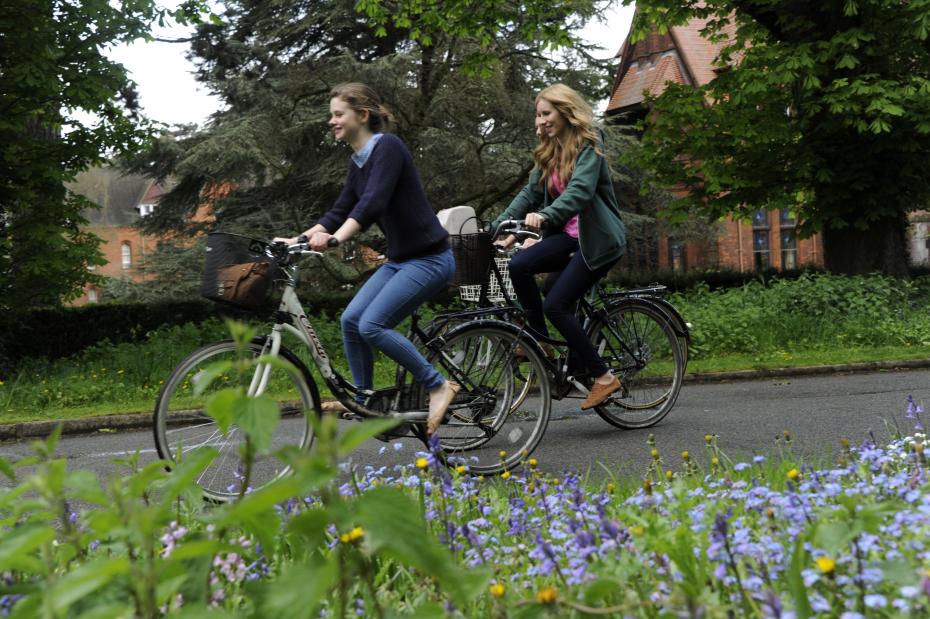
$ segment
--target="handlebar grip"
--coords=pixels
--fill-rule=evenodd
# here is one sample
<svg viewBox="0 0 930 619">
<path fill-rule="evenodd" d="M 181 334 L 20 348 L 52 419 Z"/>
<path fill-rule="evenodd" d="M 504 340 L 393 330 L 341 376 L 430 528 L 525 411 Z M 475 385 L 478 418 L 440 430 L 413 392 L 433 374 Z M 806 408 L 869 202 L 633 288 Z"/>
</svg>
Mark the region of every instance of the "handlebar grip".
<svg viewBox="0 0 930 619">
<path fill-rule="evenodd" d="M 340 242 L 336 237 L 330 237 L 327 243 L 327 246 L 333 248 L 339 246 Z"/>
<path fill-rule="evenodd" d="M 309 239 L 306 234 L 301 234 L 297 237 L 296 241 L 300 244 L 304 244 L 306 243 L 310 240 Z"/>
</svg>

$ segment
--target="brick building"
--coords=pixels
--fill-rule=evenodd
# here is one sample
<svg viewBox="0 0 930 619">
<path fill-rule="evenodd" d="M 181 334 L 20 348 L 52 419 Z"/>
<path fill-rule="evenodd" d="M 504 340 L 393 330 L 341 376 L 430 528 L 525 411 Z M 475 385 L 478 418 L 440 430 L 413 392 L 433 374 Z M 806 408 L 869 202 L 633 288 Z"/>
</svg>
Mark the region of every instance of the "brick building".
<svg viewBox="0 0 930 619">
<path fill-rule="evenodd" d="M 100 209 L 88 209 L 83 213 L 89 222 L 86 228 L 102 240 L 100 248 L 108 264 L 94 268 L 95 273 L 114 278 L 126 278 L 136 282 L 144 281 L 146 276 L 145 266 L 147 257 L 155 250 L 157 243 L 155 238 L 144 235 L 134 225 L 140 217 L 150 213 L 163 192 L 161 186 L 146 178 L 138 175 L 127 175 L 113 167 L 90 168 L 82 173 L 68 187 L 74 192 L 84 196 L 99 205 Z M 86 286 L 83 295 L 74 301 L 73 306 L 102 301 L 102 290 L 93 286 Z"/>
<path fill-rule="evenodd" d="M 727 218 L 720 226 L 716 240 L 702 243 L 677 241 L 660 230 L 655 262 L 660 269 L 686 270 L 701 267 L 726 268 L 743 271 L 770 267 L 784 269 L 823 264 L 822 243 L 819 234 L 807 239 L 799 239 L 796 232 L 796 221 L 788 211 L 755 211 L 750 222 Z M 648 110 L 643 104 L 644 91 L 656 96 L 664 92 L 668 82 L 700 86 L 710 82 L 716 75 L 715 60 L 724 44 L 711 42 L 699 35 L 707 20 L 692 19 L 688 24 L 671 28 L 663 35 L 654 30 L 643 40 L 632 44 L 629 34 L 617 55 L 621 59 L 606 112 L 614 123 L 634 124 L 644 117 Z"/>
</svg>

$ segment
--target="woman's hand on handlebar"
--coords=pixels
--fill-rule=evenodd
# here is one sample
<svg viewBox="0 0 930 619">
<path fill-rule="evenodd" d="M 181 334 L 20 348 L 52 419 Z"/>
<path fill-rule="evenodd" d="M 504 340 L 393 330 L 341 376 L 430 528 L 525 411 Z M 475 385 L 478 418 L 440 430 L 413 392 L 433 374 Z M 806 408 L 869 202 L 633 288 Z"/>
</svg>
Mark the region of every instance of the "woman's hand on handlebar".
<svg viewBox="0 0 930 619">
<path fill-rule="evenodd" d="M 290 246 L 294 245 L 299 242 L 299 235 L 294 237 L 275 237 L 272 239 L 272 243 L 282 243 Z"/>
<path fill-rule="evenodd" d="M 545 220 L 543 216 L 538 213 L 528 213 L 525 218 L 525 226 L 532 229 L 540 229 L 545 225 Z"/>
<path fill-rule="evenodd" d="M 327 250 L 330 246 L 330 239 L 335 238 L 334 236 L 326 232 L 317 231 L 310 236 L 309 241 L 310 248 L 315 251 L 322 252 Z"/>
<path fill-rule="evenodd" d="M 539 242 L 540 242 L 540 238 L 527 237 L 529 238 L 524 239 L 522 243 L 522 249 L 526 249 L 534 245 Z"/>
<path fill-rule="evenodd" d="M 515 243 L 517 239 L 516 235 L 511 234 L 504 238 L 503 239 L 499 239 L 494 242 L 494 245 L 504 249 L 511 247 Z"/>
</svg>

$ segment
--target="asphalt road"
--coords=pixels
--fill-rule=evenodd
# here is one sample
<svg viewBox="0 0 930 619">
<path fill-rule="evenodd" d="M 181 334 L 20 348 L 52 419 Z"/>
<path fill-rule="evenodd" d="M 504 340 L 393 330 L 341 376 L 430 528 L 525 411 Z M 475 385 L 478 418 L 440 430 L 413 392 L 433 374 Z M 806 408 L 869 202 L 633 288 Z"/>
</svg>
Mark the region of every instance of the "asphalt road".
<svg viewBox="0 0 930 619">
<path fill-rule="evenodd" d="M 787 430 L 792 434 L 795 453 L 815 460 L 837 451 L 840 439 L 846 437 L 856 445 L 872 435 L 880 441 L 888 437 L 887 424 L 896 422 L 901 429 L 909 430 L 913 423 L 905 419 L 906 397 L 910 394 L 930 412 L 930 370 L 917 370 L 862 374 L 773 379 L 685 385 L 674 410 L 658 425 L 647 430 L 625 431 L 612 428 L 594 414 L 579 411 L 579 400 L 554 401 L 550 426 L 534 455 L 543 469 L 556 472 L 568 468 L 603 476 L 603 466 L 620 473 L 638 474 L 648 465 L 650 457 L 646 439 L 653 432 L 667 463 L 678 464 L 680 451 L 687 449 L 696 455 L 702 453 L 705 434 L 718 434 L 720 448 L 733 459 L 744 459 L 756 454 L 772 454 L 775 438 Z M 62 437 L 58 453 L 69 460 L 70 469 L 89 469 L 104 475 L 118 470 L 113 461 L 139 450 L 144 461 L 156 458 L 150 431 L 125 431 Z M 384 456 L 377 455 L 384 443 L 372 442 L 361 454 L 365 459 L 388 458 L 394 461 L 411 462 L 419 444 L 407 439 L 399 452 L 389 448 Z M 0 455 L 12 461 L 31 453 L 29 441 L 0 444 Z"/>
</svg>

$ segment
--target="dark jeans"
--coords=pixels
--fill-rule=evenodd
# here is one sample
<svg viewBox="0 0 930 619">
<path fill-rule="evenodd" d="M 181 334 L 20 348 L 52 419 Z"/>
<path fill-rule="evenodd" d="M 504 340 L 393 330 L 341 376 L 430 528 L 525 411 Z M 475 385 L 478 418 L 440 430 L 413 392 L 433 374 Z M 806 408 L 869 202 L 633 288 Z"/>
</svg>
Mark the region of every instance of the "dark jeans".
<svg viewBox="0 0 930 619">
<path fill-rule="evenodd" d="M 604 375 L 608 370 L 584 332 L 583 326 L 575 315 L 576 304 L 591 286 L 603 277 L 617 261 L 612 262 L 594 271 L 589 270 L 581 254 L 577 240 L 563 233 L 551 235 L 534 245 L 516 254 L 512 259 L 509 266 L 511 281 L 519 301 L 526 313 L 530 325 L 535 331 L 548 336 L 545 318 L 550 320 L 567 342 L 579 365 L 593 377 Z M 540 273 L 559 273 L 547 279 L 547 292 L 544 302 L 533 275 Z"/>
</svg>

